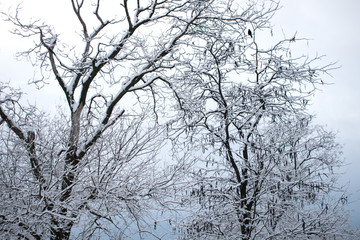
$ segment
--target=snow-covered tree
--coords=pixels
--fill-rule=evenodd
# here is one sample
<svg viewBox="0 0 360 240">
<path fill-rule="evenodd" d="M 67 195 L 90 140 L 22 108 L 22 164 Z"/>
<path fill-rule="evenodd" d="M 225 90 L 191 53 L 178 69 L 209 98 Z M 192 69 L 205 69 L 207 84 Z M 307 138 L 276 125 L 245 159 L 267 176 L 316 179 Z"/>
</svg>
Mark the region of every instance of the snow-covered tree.
<svg viewBox="0 0 360 240">
<path fill-rule="evenodd" d="M 20 54 L 29 58 L 39 70 L 32 82 L 41 88 L 46 83 L 56 82 L 65 102 L 58 114 L 41 114 L 36 106 L 30 106 L 21 100 L 21 91 L 13 88 L 3 80 L 0 99 L 1 135 L 1 192 L 2 204 L 0 212 L 1 234 L 10 238 L 14 236 L 29 239 L 68 239 L 70 235 L 88 238 L 99 232 L 119 237 L 130 224 L 131 220 L 136 220 L 136 224 L 141 230 L 140 208 L 147 208 L 145 203 L 160 200 L 157 193 L 174 181 L 175 175 L 170 172 L 163 176 L 156 163 L 157 152 L 166 138 L 162 123 L 170 120 L 175 112 L 167 102 L 177 98 L 171 83 L 180 76 L 184 58 L 198 53 L 187 54 L 184 50 L 196 33 L 194 28 L 205 27 L 209 18 L 218 21 L 246 21 L 247 16 L 236 15 L 228 9 L 228 2 L 191 0 L 102 1 L 98 0 L 68 0 L 68 7 L 72 12 L 73 22 L 64 33 L 52 26 L 38 20 L 26 21 L 20 17 L 23 12 L 18 8 L 14 14 L 3 14 L 6 20 L 15 25 L 13 33 L 25 38 L 31 38 L 35 45 Z"/>
<path fill-rule="evenodd" d="M 263 9 L 261 17 L 254 19 L 249 25 L 220 23 L 221 27 L 215 27 L 219 22 L 208 22 L 216 31 L 203 31 L 203 39 L 204 55 L 189 64 L 188 68 L 192 69 L 186 79 L 182 94 L 185 112 L 184 122 L 187 127 L 194 130 L 188 139 L 202 151 L 201 161 L 192 173 L 191 188 L 185 195 L 189 196 L 193 212 L 184 223 L 184 234 L 186 239 L 304 239 L 312 238 L 321 239 L 337 238 L 348 239 L 352 236 L 347 230 L 346 219 L 342 208 L 347 196 L 336 186 L 336 174 L 334 170 L 341 166 L 341 147 L 336 142 L 334 134 L 312 123 L 312 117 L 307 111 L 307 105 L 315 91 L 322 83 L 321 76 L 332 69 L 334 65 L 319 66 L 322 57 L 292 56 L 291 47 L 297 43 L 306 40 L 294 37 L 274 42 L 270 25 L 272 13 L 277 10 L 277 5 L 270 5 L 267 9 Z"/>
<path fill-rule="evenodd" d="M 0 233 L 4 238 L 43 239 L 132 239 L 136 233 L 138 238 L 170 239 L 168 232 L 174 233 L 173 238 L 258 239 L 326 237 L 344 234 L 340 226 L 346 219 L 336 212 L 342 209 L 328 199 L 329 193 L 335 189 L 333 168 L 339 166 L 339 148 L 332 134 L 311 124 L 311 116 L 305 111 L 309 98 L 321 81 L 319 74 L 330 70 L 332 66 L 316 67 L 319 58 L 291 57 L 289 45 L 299 40 L 296 36 L 270 45 L 260 45 L 271 38 L 262 34 L 269 29 L 270 18 L 279 7 L 273 0 L 255 1 L 213 0 L 67 0 L 74 22 L 66 29 L 37 20 L 25 21 L 21 14 L 27 9 L 17 8 L 14 13 L 1 15 L 15 26 L 14 34 L 33 40 L 34 45 L 19 55 L 29 58 L 38 70 L 32 82 L 42 91 L 46 91 L 45 84 L 56 85 L 63 98 L 63 103 L 57 111 L 42 112 L 40 107 L 23 100 L 23 91 L 12 87 L 5 79 L 0 82 L 0 178 L 1 184 Z M 170 228 L 160 232 L 156 229 L 165 225 Z"/>
</svg>

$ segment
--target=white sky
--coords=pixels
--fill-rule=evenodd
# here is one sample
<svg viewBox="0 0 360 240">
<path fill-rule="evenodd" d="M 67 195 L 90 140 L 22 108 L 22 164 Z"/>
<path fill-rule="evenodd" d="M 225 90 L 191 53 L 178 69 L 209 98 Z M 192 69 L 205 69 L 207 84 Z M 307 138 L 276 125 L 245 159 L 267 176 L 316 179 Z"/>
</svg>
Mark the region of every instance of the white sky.
<svg viewBox="0 0 360 240">
<path fill-rule="evenodd" d="M 306 50 L 313 53 L 316 52 L 320 55 L 326 55 L 325 61 L 333 62 L 337 61 L 341 68 L 333 71 L 332 78 L 324 76 L 325 81 L 333 83 L 332 85 L 324 86 L 321 92 L 318 93 L 314 99 L 311 109 L 317 116 L 316 122 L 338 133 L 339 142 L 344 145 L 343 149 L 345 161 L 348 165 L 344 168 L 345 174 L 341 179 L 342 183 L 350 182 L 349 191 L 352 195 L 349 201 L 355 201 L 349 206 L 352 210 L 351 215 L 351 219 L 352 223 L 360 226 L 360 107 L 360 26 L 360 16 L 359 12 L 360 8 L 360 1 L 356 0 L 303 0 L 299 1 L 291 0 L 284 0 L 280 3 L 283 7 L 274 18 L 274 24 L 281 27 L 286 34 L 290 35 L 297 31 L 297 36 L 313 39 Z"/>
<path fill-rule="evenodd" d="M 360 6 L 360 1 L 356 0 L 283 0 L 280 4 L 284 7 L 278 12 L 273 21 L 276 26 L 282 28 L 288 37 L 297 32 L 297 36 L 313 39 L 304 51 L 312 53 L 326 54 L 325 63 L 338 61 L 341 68 L 332 72 L 333 78 L 327 76 L 324 81 L 334 83 L 323 88 L 314 99 L 311 111 L 317 114 L 317 122 L 339 133 L 339 142 L 344 144 L 344 158 L 349 165 L 345 167 L 346 174 L 341 179 L 341 183 L 350 182 L 349 191 L 352 195 L 349 201 L 355 201 L 350 206 L 353 210 L 351 216 L 352 223 L 360 226 L 360 105 L 360 16 L 359 12 Z M 0 81 L 19 82 L 18 86 L 33 77 L 33 70 L 29 63 L 23 62 L 18 62 L 13 58 L 16 51 L 23 50 L 23 40 L 11 36 L 7 31 L 7 27 L 0 27 L 0 34 Z M 62 11 L 58 1 L 33 0 L 29 1 L 33 7 L 29 12 L 28 5 L 24 5 L 24 11 L 30 15 L 47 17 L 54 16 L 64 21 L 63 27 L 70 23 Z M 45 93 L 48 99 L 55 99 L 46 104 L 55 104 L 60 102 L 61 97 L 51 98 L 57 91 L 47 86 Z M 0 3 L 0 9 L 5 10 L 4 5 L 13 4 L 18 1 L 10 1 L 6 3 Z"/>
</svg>

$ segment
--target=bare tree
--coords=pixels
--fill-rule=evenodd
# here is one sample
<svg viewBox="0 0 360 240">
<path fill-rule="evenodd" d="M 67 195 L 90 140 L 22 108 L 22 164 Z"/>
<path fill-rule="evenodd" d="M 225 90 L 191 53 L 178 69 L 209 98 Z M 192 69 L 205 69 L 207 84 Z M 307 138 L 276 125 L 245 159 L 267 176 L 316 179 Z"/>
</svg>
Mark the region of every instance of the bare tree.
<svg viewBox="0 0 360 240">
<path fill-rule="evenodd" d="M 73 24 L 79 28 L 80 38 L 77 42 L 77 32 L 70 41 L 60 35 L 53 27 L 39 21 L 23 22 L 18 8 L 14 14 L 6 15 L 7 20 L 14 24 L 16 28 L 13 33 L 23 37 L 35 39 L 35 45 L 21 55 L 32 57 L 39 68 L 41 76 L 32 81 L 40 87 L 43 82 L 56 81 L 66 101 L 65 109 L 52 120 L 50 116 L 40 114 L 36 107 L 21 104 L 19 91 L 13 89 L 5 83 L 1 85 L 0 113 L 1 121 L 2 144 L 1 149 L 3 205 L 0 212 L 2 234 L 28 239 L 67 239 L 80 228 L 73 229 L 81 220 L 89 221 L 80 235 L 86 239 L 98 231 L 112 233 L 102 223 L 106 222 L 119 228 L 121 220 L 127 219 L 123 210 L 138 220 L 140 215 L 136 210 L 147 198 L 154 197 L 157 188 L 161 189 L 173 181 L 173 175 L 168 175 L 160 180 L 153 179 L 148 175 L 159 176 L 152 160 L 160 145 L 157 138 L 164 132 L 156 124 L 168 109 L 168 105 L 163 106 L 174 94 L 172 83 L 173 76 L 178 77 L 183 63 L 184 47 L 196 33 L 193 29 L 205 25 L 208 18 L 221 20 L 227 3 L 194 0 L 148 1 L 102 1 L 68 0 L 77 22 Z M 228 10 L 231 21 L 244 21 L 244 17 L 232 15 Z M 115 9 L 116 14 L 105 14 L 108 9 Z M 127 225 L 124 221 L 119 232 L 123 232 Z"/>
<path fill-rule="evenodd" d="M 271 16 L 277 9 L 278 5 L 270 5 L 248 25 L 233 23 L 229 25 L 222 22 L 222 27 L 211 33 L 204 31 L 203 38 L 204 55 L 193 64 L 189 63 L 189 73 L 183 93 L 183 104 L 186 114 L 184 120 L 186 126 L 194 130 L 189 139 L 202 150 L 202 161 L 194 171 L 190 190 L 185 193 L 194 211 L 184 223 L 184 236 L 189 239 L 199 238 L 206 239 L 306 239 L 310 238 L 323 239 L 334 237 L 348 239 L 352 236 L 347 230 L 346 219 L 342 206 L 346 201 L 346 195 L 336 185 L 334 169 L 341 166 L 341 148 L 336 142 L 334 135 L 321 127 L 312 125 L 312 116 L 307 113 L 307 105 L 318 86 L 322 84 L 321 76 L 334 68 L 333 64 L 318 67 L 321 57 L 291 56 L 291 45 L 303 40 L 295 36 L 270 44 L 261 40 L 265 32 L 272 34 L 270 23 Z M 342 193 L 338 199 L 332 199 L 338 191 Z M 271 40 L 271 36 L 264 37 Z"/>
</svg>

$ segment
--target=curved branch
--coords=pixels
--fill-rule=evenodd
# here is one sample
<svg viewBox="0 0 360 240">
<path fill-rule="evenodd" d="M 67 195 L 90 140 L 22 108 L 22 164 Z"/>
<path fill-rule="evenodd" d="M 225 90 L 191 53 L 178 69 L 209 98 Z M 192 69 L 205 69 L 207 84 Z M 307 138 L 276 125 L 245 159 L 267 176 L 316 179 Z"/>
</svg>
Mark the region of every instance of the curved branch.
<svg viewBox="0 0 360 240">
<path fill-rule="evenodd" d="M 0 115 L 2 119 L 2 123 L 3 122 L 5 121 L 10 129 L 18 136 L 21 140 L 26 141 L 24 132 L 23 132 L 17 124 L 5 113 L 1 106 L 0 107 Z"/>
<path fill-rule="evenodd" d="M 124 4 L 125 14 L 126 12 L 126 16 L 128 23 L 130 31 L 133 27 L 133 26 L 130 15 L 129 16 L 129 11 L 128 7 L 127 0 L 123 0 Z"/>
<path fill-rule="evenodd" d="M 28 154 L 30 158 L 30 162 L 32 171 L 35 177 L 41 184 L 45 184 L 45 180 L 41 173 L 40 164 L 39 165 L 39 160 L 36 156 L 35 143 L 35 134 L 32 130 L 27 132 L 27 137 L 25 137 L 25 134 L 20 128 L 3 110 L 1 106 L 0 107 L 0 115 L 2 119 L 1 123 L 2 122 L 6 122 L 8 126 L 19 138 L 21 140 L 26 143 L 26 146 Z"/>
</svg>

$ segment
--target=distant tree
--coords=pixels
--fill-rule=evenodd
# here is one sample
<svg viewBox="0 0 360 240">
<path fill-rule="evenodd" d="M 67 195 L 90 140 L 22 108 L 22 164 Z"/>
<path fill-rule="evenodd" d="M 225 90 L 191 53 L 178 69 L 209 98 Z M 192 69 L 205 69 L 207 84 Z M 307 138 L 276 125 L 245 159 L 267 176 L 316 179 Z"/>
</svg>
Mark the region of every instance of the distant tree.
<svg viewBox="0 0 360 240">
<path fill-rule="evenodd" d="M 185 125 L 194 132 L 188 138 L 203 151 L 198 157 L 201 161 L 192 173 L 191 188 L 185 193 L 193 211 L 184 223 L 183 232 L 186 239 L 332 239 L 348 239 L 353 236 L 347 229 L 347 219 L 342 207 L 346 202 L 346 194 L 337 187 L 335 169 L 341 166 L 341 147 L 336 142 L 334 134 L 312 124 L 312 117 L 307 111 L 307 105 L 315 91 L 322 84 L 321 75 L 333 69 L 333 65 L 318 66 L 321 57 L 291 56 L 291 45 L 303 40 L 294 37 L 269 44 L 272 40 L 271 35 L 270 20 L 273 12 L 277 10 L 277 5 L 270 5 L 260 17 L 251 22 L 252 33 L 242 24 L 224 24 L 214 32 L 203 32 L 204 55 L 189 64 L 189 74 L 183 86 L 183 104 L 186 114 L 184 120 Z"/>
</svg>

